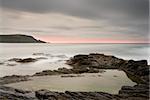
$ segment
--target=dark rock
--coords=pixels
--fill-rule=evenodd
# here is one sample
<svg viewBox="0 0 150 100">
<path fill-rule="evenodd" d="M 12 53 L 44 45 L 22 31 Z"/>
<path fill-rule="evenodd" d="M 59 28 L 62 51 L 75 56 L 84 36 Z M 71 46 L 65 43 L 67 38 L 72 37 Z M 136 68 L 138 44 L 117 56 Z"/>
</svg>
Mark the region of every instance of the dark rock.
<svg viewBox="0 0 150 100">
<path fill-rule="evenodd" d="M 1 77 L 0 80 L 0 85 L 6 84 L 19 82 L 24 81 L 28 81 L 29 80 L 29 76 L 25 76 L 15 75 L 11 75 L 13 76 L 9 76 Z"/>
<path fill-rule="evenodd" d="M 130 86 L 123 86 L 119 92 L 119 95 L 123 97 L 124 98 L 134 97 L 139 98 L 144 98 L 141 100 L 148 100 L 149 98 L 149 86 L 144 84 L 139 84 L 132 87 Z"/>
<path fill-rule="evenodd" d="M 147 61 L 145 60 L 138 61 L 130 60 L 129 61 L 123 64 L 122 64 L 120 68 L 128 74 L 128 76 L 132 76 L 131 80 L 132 78 L 132 80 L 137 82 L 138 83 L 144 83 L 148 84 L 149 82 L 149 72 L 150 72 L 148 64 L 147 66 Z M 137 79 L 141 81 L 136 81 Z M 135 77 L 137 78 L 133 78 L 133 76 Z"/>
<path fill-rule="evenodd" d="M 36 91 L 35 92 L 27 91 L 16 89 L 10 87 L 0 86 L 0 99 L 5 100 L 5 99 L 8 100 L 149 100 L 148 93 L 148 87 L 142 84 L 141 85 L 137 85 L 133 87 L 127 86 L 123 86 L 121 90 L 120 90 L 118 95 L 106 93 L 104 92 L 72 92 L 68 91 L 64 92 L 57 92 L 51 91 L 44 89 Z M 143 90 L 144 89 L 146 90 Z"/>
<path fill-rule="evenodd" d="M 66 74 L 76 74 L 89 73 L 95 73 L 104 72 L 99 70 L 100 69 L 92 68 L 86 68 L 82 67 L 84 68 L 80 67 L 76 67 L 76 68 L 69 69 L 65 68 L 60 68 L 57 70 L 43 70 L 45 71 L 35 73 L 33 76 L 40 76 L 49 75 L 53 75 Z"/>
<path fill-rule="evenodd" d="M 26 93 L 30 93 L 32 91 L 27 91 L 19 89 L 15 89 L 11 87 L 1 86 L 0 85 L 0 90 L 7 91 L 12 91 L 13 92 L 25 94 Z"/>
<path fill-rule="evenodd" d="M 55 72 L 63 74 L 72 74 L 73 72 L 73 70 L 72 69 L 62 68 L 58 68 L 58 70 L 54 70 Z"/>
<path fill-rule="evenodd" d="M 40 76 L 51 75 L 55 75 L 60 74 L 58 72 L 50 70 L 43 70 L 45 71 L 35 73 L 33 76 Z"/>
<path fill-rule="evenodd" d="M 146 60 L 137 61 L 131 60 L 127 61 L 122 59 L 117 58 L 113 56 L 101 54 L 95 53 L 91 53 L 93 54 L 85 55 L 77 55 L 72 58 L 66 62 L 70 65 L 73 66 L 73 69 L 76 69 L 81 71 L 76 71 L 80 73 L 87 72 L 91 72 L 93 69 L 94 68 L 96 68 L 96 70 L 94 69 L 95 71 L 99 72 L 98 71 L 97 69 L 120 69 L 124 71 L 129 75 L 127 76 L 132 76 L 132 80 L 137 82 L 137 79 L 141 81 L 138 82 L 142 83 L 140 82 L 144 83 L 148 83 L 149 81 L 149 72 L 150 72 L 148 64 Z M 89 67 L 90 69 L 91 67 L 90 71 L 87 71 Z M 133 78 L 134 75 L 137 78 Z"/>
<path fill-rule="evenodd" d="M 39 100 L 35 97 L 35 93 L 30 91 L 27 91 L 16 89 L 10 87 L 0 86 L 0 100 Z"/>
<path fill-rule="evenodd" d="M 112 95 L 107 93 L 101 92 L 72 92 L 66 91 L 65 93 L 61 92 L 54 92 L 46 90 L 40 90 L 35 92 L 37 98 L 41 100 L 46 100 L 44 99 L 53 100 L 118 100 L 115 98 L 116 97 Z"/>
<path fill-rule="evenodd" d="M 19 58 L 13 58 L 7 61 L 13 61 L 21 63 L 25 63 L 34 62 L 38 60 L 34 58 L 27 58 L 23 59 Z"/>
<path fill-rule="evenodd" d="M 5 62 L 0 62 L 0 65 L 3 65 L 4 63 Z"/>
<path fill-rule="evenodd" d="M 113 56 L 110 56 L 102 54 L 92 53 L 93 54 L 85 55 L 77 55 L 72 58 L 71 59 L 67 61 L 67 64 L 74 66 L 82 66 L 91 67 L 102 69 L 102 68 L 107 69 L 105 68 L 110 69 L 116 69 L 120 67 L 120 64 L 125 62 L 125 60 L 120 59 Z"/>
</svg>

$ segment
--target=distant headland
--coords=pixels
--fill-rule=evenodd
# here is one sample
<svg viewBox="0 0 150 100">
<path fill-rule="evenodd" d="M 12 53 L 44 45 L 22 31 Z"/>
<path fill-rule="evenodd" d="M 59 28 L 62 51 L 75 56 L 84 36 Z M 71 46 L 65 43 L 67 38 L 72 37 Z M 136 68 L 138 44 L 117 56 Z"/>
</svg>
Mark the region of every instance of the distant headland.
<svg viewBox="0 0 150 100">
<path fill-rule="evenodd" d="M 0 43 L 47 43 L 44 41 L 38 40 L 36 39 L 32 36 L 19 34 L 15 34 L 13 35 L 0 35 Z"/>
</svg>

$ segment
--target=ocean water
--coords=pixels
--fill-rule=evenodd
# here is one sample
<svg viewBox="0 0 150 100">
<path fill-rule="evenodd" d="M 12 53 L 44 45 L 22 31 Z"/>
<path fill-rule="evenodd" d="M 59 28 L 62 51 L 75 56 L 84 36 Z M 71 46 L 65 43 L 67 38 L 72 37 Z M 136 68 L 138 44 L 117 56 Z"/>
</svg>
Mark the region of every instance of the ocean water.
<svg viewBox="0 0 150 100">
<path fill-rule="evenodd" d="M 0 77 L 8 75 L 31 75 L 37 72 L 39 72 L 45 70 L 52 70 L 57 69 L 62 67 L 71 68 L 71 66 L 65 64 L 65 60 L 67 60 L 77 54 L 101 53 L 108 55 L 114 55 L 114 56 L 128 60 L 131 59 L 136 60 L 140 60 L 144 59 L 148 60 L 148 63 L 150 63 L 149 55 L 150 47 L 148 44 L 31 44 L 21 44 L 23 43 L 15 44 L 9 44 L 5 43 L 7 44 L 0 44 Z M 90 73 L 83 74 L 83 77 L 72 77 L 62 78 L 61 75 L 47 76 L 34 77 L 29 81 L 10 84 L 6 85 L 16 88 L 22 89 L 29 90 L 48 89 L 52 91 L 68 91 L 66 90 L 73 91 L 100 91 L 112 93 L 117 93 L 123 85 L 132 86 L 136 84 L 137 83 L 132 82 L 123 71 L 115 70 L 107 70 L 103 73 L 94 73 L 90 74 Z M 40 58 L 38 61 L 29 63 L 23 63 L 25 64 L 18 63 L 11 61 L 9 61 L 9 59 L 16 58 L 30 58 L 28 57 L 35 58 Z"/>
<path fill-rule="evenodd" d="M 81 54 L 98 53 L 102 53 L 108 55 L 113 55 L 117 57 L 129 60 L 129 59 L 138 60 L 146 59 L 150 63 L 149 55 L 150 47 L 148 44 L 37 44 L 33 43 L 35 44 L 14 43 L 12 44 L 6 43 L 1 43 L 0 46 L 0 77 L 8 75 L 14 75 L 12 74 L 21 75 L 31 75 L 35 73 L 35 72 L 39 72 L 43 70 L 47 70 L 50 69 L 52 70 L 64 67 L 70 68 L 71 67 L 65 64 L 65 60 L 70 59 L 68 58 L 72 57 L 77 54 Z M 14 62 L 8 61 L 9 59 L 16 58 L 29 58 L 27 57 L 36 58 L 46 58 L 44 59 L 40 59 L 39 61 L 31 63 L 22 64 Z"/>
</svg>

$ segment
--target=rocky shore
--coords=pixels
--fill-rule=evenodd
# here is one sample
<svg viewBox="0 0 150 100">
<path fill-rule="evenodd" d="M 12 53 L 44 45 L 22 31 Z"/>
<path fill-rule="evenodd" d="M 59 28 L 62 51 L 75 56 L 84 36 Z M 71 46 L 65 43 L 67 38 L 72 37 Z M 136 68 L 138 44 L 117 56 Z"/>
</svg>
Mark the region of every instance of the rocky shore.
<svg viewBox="0 0 150 100">
<path fill-rule="evenodd" d="M 63 92 L 57 92 L 51 91 L 44 89 L 36 91 L 27 91 L 19 89 L 15 89 L 10 87 L 0 86 L 0 100 L 149 100 L 149 87 L 148 87 L 145 85 L 140 84 L 133 87 L 127 86 L 123 86 L 121 90 L 120 90 L 118 94 L 111 94 L 103 92 L 73 92 L 69 91 Z"/>
<path fill-rule="evenodd" d="M 96 73 L 103 72 L 102 68 L 103 69 L 116 69 L 123 70 L 131 80 L 137 83 L 138 84 L 132 87 L 130 86 L 122 86 L 122 87 L 118 93 L 119 94 L 112 94 L 101 92 L 72 92 L 68 91 L 64 92 L 54 92 L 42 89 L 43 90 L 35 91 L 26 91 L 3 86 L 2 85 L 10 83 L 23 81 L 27 81 L 30 76 L 13 76 L 0 78 L 0 99 L 5 100 L 55 100 L 149 100 L 149 67 L 146 60 L 137 61 L 131 60 L 125 60 L 112 56 L 101 54 L 91 54 L 87 55 L 77 55 L 65 62 L 73 67 L 71 69 L 61 68 L 57 69 L 59 70 L 47 70 L 40 72 L 35 73 L 32 77 L 36 76 L 51 75 L 56 75 L 60 74 L 65 75 L 73 74 L 90 73 Z M 67 76 L 66 76 L 64 77 L 69 77 Z"/>
<path fill-rule="evenodd" d="M 114 56 L 101 54 L 93 53 L 92 53 L 88 55 L 77 55 L 72 58 L 71 59 L 67 61 L 67 65 L 68 64 L 74 67 L 75 68 L 80 66 L 81 67 L 93 68 L 102 69 L 118 69 L 122 63 L 127 62 L 126 60 L 121 59 Z"/>
<path fill-rule="evenodd" d="M 24 76 L 18 75 L 14 75 L 10 76 L 5 76 L 0 78 L 0 85 L 2 85 L 6 84 L 19 82 L 24 81 L 28 81 L 29 80 L 29 76 L 28 75 Z"/>
</svg>

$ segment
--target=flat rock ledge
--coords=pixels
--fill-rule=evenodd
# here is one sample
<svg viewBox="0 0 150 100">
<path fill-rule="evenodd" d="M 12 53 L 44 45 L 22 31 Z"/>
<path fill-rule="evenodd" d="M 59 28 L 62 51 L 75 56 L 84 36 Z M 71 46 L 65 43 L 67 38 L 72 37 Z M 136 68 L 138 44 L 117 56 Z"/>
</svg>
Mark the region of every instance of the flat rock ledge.
<svg viewBox="0 0 150 100">
<path fill-rule="evenodd" d="M 35 73 L 33 76 L 39 76 L 52 75 L 68 74 L 76 74 L 89 73 L 100 73 L 101 71 L 101 73 L 105 71 L 103 70 L 102 70 L 94 68 L 73 68 L 69 69 L 65 68 L 58 68 L 58 70 L 43 70 L 45 71 Z"/>
</svg>

